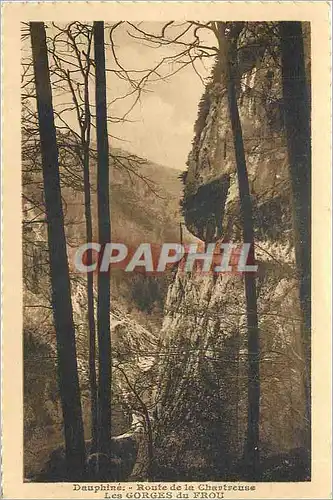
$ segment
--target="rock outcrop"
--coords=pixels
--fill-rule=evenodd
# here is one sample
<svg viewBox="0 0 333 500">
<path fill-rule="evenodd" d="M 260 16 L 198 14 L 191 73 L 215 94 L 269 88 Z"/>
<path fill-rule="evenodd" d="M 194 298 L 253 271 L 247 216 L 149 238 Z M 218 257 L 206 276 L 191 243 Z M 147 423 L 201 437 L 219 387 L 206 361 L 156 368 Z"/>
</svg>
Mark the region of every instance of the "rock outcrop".
<svg viewBox="0 0 333 500">
<path fill-rule="evenodd" d="M 163 342 L 159 381 L 159 391 L 155 448 L 160 478 L 202 480 L 242 478 L 238 465 L 243 454 L 247 427 L 247 376 L 246 313 L 243 278 L 240 274 L 203 275 L 197 272 L 185 273 L 180 269 L 175 274 L 167 296 L 162 334 Z M 304 417 L 303 368 L 300 329 L 300 312 L 293 243 L 291 189 L 288 173 L 287 154 L 282 108 L 282 92 L 280 66 L 276 63 L 277 49 L 257 51 L 252 39 L 239 41 L 239 79 L 237 83 L 238 103 L 243 131 L 254 212 L 256 256 L 259 265 L 257 283 L 261 346 L 261 363 L 260 438 L 262 459 L 278 453 L 289 453 L 304 446 L 304 430 L 307 426 Z M 235 161 L 226 93 L 220 82 L 220 69 L 217 64 L 200 104 L 193 145 L 188 161 L 188 169 L 183 176 L 184 184 L 183 213 L 188 229 L 197 237 L 207 242 L 222 238 L 226 241 L 241 242 L 242 238 Z"/>
</svg>

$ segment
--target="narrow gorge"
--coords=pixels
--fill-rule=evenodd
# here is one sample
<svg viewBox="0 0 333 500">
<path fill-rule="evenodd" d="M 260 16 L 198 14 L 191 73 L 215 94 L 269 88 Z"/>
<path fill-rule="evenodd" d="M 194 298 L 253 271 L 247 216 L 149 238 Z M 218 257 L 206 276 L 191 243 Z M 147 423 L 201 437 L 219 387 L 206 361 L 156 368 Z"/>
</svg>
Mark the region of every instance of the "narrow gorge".
<svg viewBox="0 0 333 500">
<path fill-rule="evenodd" d="M 87 141 L 84 135 L 98 114 L 97 105 L 91 104 L 91 61 L 84 50 L 91 47 L 95 26 L 76 21 L 68 25 L 47 27 L 47 45 L 54 96 L 56 153 L 60 196 L 63 212 L 64 248 L 73 322 L 78 393 L 82 409 L 83 445 L 84 481 L 307 481 L 311 479 L 310 418 L 307 412 L 307 365 L 297 252 L 296 231 L 297 211 L 292 180 L 280 32 L 279 22 L 186 22 L 183 28 L 170 21 L 157 36 L 128 21 L 98 27 L 109 34 L 111 43 L 105 42 L 107 74 L 113 85 L 104 89 L 109 118 L 105 120 L 106 161 L 101 162 L 93 125 Z M 64 407 L 58 382 L 61 349 L 55 322 L 54 290 L 50 278 L 50 239 L 45 196 L 45 165 L 36 112 L 28 94 L 22 109 L 22 144 L 24 419 L 24 478 L 31 482 L 70 482 L 73 476 L 67 465 L 68 443 L 64 434 Z M 111 301 L 107 295 L 107 315 L 111 324 L 93 335 L 103 297 L 98 285 L 102 271 L 98 255 L 91 281 L 91 303 L 87 274 L 77 269 L 75 257 L 79 248 L 87 242 L 87 203 L 90 211 L 92 243 L 100 241 L 101 203 L 111 219 L 110 241 L 133 249 L 143 244 L 159 252 L 164 244 L 196 245 L 205 248 L 231 243 L 237 249 L 245 242 L 237 151 L 230 102 L 231 89 L 236 96 L 250 192 L 256 272 L 254 277 L 257 311 L 249 311 L 244 273 L 233 264 L 228 272 L 202 272 L 197 264 L 189 271 L 182 264 L 184 257 L 161 272 L 146 269 L 141 258 L 135 270 L 111 265 L 110 278 Z M 177 109 L 178 94 L 187 90 L 182 86 L 167 94 L 168 81 L 177 73 L 172 64 L 184 62 L 171 53 L 172 71 L 164 75 L 161 68 L 124 70 L 114 52 L 132 29 L 131 41 L 142 49 L 146 42 L 170 46 L 166 33 L 171 26 L 176 45 L 185 34 L 186 58 L 183 68 L 191 78 L 200 77 L 201 100 L 196 99 L 197 119 L 189 128 L 185 96 L 183 109 Z M 120 120 L 114 103 L 138 91 L 138 97 L 128 114 L 140 103 L 136 144 L 140 146 L 140 134 L 148 128 L 149 113 L 155 116 L 156 138 L 151 137 L 151 148 L 170 160 L 184 133 L 193 128 L 193 138 L 186 163 L 164 166 L 126 148 L 114 146 L 121 140 L 106 129 L 118 125 L 128 131 L 127 114 Z M 103 387 L 107 393 L 111 387 L 108 452 L 94 442 L 92 373 L 100 384 L 100 339 L 111 333 L 111 353 L 106 360 L 112 372 Z M 259 394 L 259 436 L 255 451 L 261 459 L 255 476 L 250 476 L 248 460 L 251 390 L 255 384 Z M 249 366 L 249 315 L 256 313 L 260 340 L 259 371 L 255 381 Z M 301 27 L 307 89 L 310 96 L 310 24 L 294 22 Z M 61 95 L 73 98 L 81 130 L 81 137 L 62 108 Z M 129 93 L 121 98 L 110 95 L 116 77 L 131 87 Z M 78 70 L 64 70 L 75 55 L 84 78 L 75 86 Z M 100 171 L 104 166 L 111 180 L 103 186 L 111 202 L 101 195 Z M 148 114 L 144 116 L 144 90 L 153 95 Z M 162 135 L 172 124 L 174 144 Z M 156 87 L 160 93 L 160 109 L 153 107 Z M 204 66 L 204 78 L 197 74 L 195 60 Z M 230 48 L 229 57 L 222 57 L 224 39 Z M 29 58 L 23 78 L 27 78 L 31 65 Z M 114 31 L 119 34 L 118 46 L 112 39 Z M 65 94 L 59 82 L 70 86 Z M 55 273 L 58 283 L 67 278 Z M 189 33 L 194 36 L 192 45 L 187 40 Z"/>
</svg>

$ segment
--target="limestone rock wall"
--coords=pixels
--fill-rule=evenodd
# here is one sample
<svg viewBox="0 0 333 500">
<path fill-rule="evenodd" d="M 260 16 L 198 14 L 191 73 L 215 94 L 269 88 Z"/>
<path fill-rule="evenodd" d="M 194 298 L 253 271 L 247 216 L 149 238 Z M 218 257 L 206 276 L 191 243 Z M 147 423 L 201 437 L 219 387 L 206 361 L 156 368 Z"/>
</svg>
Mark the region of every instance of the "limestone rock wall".
<svg viewBox="0 0 333 500">
<path fill-rule="evenodd" d="M 159 376 L 159 391 L 155 446 L 162 477 L 201 479 L 231 478 L 243 453 L 247 424 L 247 370 L 246 313 L 243 278 L 240 274 L 202 275 L 196 271 L 185 273 L 178 269 L 169 288 L 162 332 L 162 352 Z M 303 447 L 304 442 L 304 400 L 302 380 L 303 364 L 300 334 L 300 313 L 293 243 L 291 189 L 288 172 L 286 143 L 282 117 L 281 78 L 279 65 L 266 49 L 243 58 L 243 65 L 239 62 L 238 99 L 254 212 L 256 255 L 259 267 L 257 283 L 261 346 L 261 365 L 260 437 L 262 458 Z M 212 81 L 208 85 L 200 103 L 192 149 L 189 155 L 188 168 L 184 175 L 183 211 L 187 227 L 195 236 L 207 241 L 208 227 L 210 242 L 222 237 L 233 242 L 241 242 L 242 238 L 236 170 L 226 93 L 219 81 L 219 69 L 215 68 Z M 211 198 L 217 185 L 223 188 L 222 205 L 207 210 L 202 193 Z M 220 235 L 217 221 L 223 219 Z"/>
</svg>

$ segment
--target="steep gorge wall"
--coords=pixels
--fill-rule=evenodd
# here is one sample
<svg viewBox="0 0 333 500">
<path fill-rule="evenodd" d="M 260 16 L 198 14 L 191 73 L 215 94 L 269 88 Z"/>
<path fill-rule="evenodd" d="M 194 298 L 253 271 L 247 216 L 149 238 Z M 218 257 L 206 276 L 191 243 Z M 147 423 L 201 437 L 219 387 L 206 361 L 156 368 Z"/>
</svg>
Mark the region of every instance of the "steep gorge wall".
<svg viewBox="0 0 333 500">
<path fill-rule="evenodd" d="M 156 451 L 162 477 L 197 479 L 229 478 L 242 455 L 246 436 L 247 416 L 247 372 L 246 313 L 243 276 L 232 274 L 210 276 L 177 270 L 167 296 L 162 334 L 163 341 L 159 385 Z M 252 49 L 249 39 L 250 52 L 239 56 L 238 102 L 243 132 L 254 212 L 256 252 L 259 268 L 257 281 L 261 347 L 261 364 L 260 436 L 262 457 L 301 448 L 304 443 L 304 398 L 302 380 L 303 366 L 300 333 L 300 314 L 292 232 L 292 209 L 282 105 L 281 73 L 272 51 Z M 184 181 L 183 213 L 187 227 L 196 236 L 205 241 L 215 241 L 222 236 L 226 241 L 240 242 L 242 237 L 235 161 L 226 93 L 219 80 L 219 69 L 217 65 L 199 107 L 199 115 Z"/>
</svg>

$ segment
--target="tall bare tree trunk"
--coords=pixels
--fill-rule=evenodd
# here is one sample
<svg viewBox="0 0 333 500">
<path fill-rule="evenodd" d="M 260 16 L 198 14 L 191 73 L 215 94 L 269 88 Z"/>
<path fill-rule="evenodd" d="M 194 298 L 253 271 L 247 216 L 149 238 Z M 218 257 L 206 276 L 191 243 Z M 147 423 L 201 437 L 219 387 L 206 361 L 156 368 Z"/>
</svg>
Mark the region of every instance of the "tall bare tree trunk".
<svg viewBox="0 0 333 500">
<path fill-rule="evenodd" d="M 310 423 L 311 419 L 311 125 L 310 108 L 305 68 L 302 28 L 302 22 L 281 22 L 280 26 L 282 57 L 282 79 L 286 129 L 290 175 L 292 187 L 294 216 L 294 230 L 296 261 L 299 277 L 299 293 L 303 319 L 302 332 L 302 340 L 305 363 L 305 374 L 304 379 L 307 419 L 309 423 L 308 432 L 308 445 L 310 449 L 311 441 Z"/>
<path fill-rule="evenodd" d="M 57 341 L 59 389 L 63 415 L 68 478 L 75 479 L 82 477 L 85 469 L 85 448 L 76 353 L 75 333 L 72 306 L 64 224 L 61 195 L 58 155 L 50 79 L 44 22 L 31 22 L 30 28 L 36 91 L 41 147 L 43 176 L 47 222 L 53 314 Z"/>
<path fill-rule="evenodd" d="M 75 88 L 71 78 L 71 74 L 60 65 L 58 68 L 61 72 L 68 83 L 76 113 L 78 124 L 80 128 L 80 146 L 79 157 L 82 164 L 83 172 L 84 196 L 84 205 L 86 229 L 86 242 L 91 243 L 93 238 L 92 225 L 91 194 L 90 171 L 90 151 L 91 129 L 91 117 L 89 87 L 89 78 L 92 65 L 91 54 L 93 31 L 91 27 L 87 39 L 87 47 L 86 52 L 81 51 L 76 38 L 72 35 L 70 27 L 64 30 L 67 35 L 74 49 L 77 62 L 77 68 L 80 72 L 83 80 L 83 111 L 81 104 L 81 90 Z M 91 411 L 91 425 L 92 449 L 95 450 L 97 443 L 97 429 L 98 425 L 97 412 L 97 388 L 96 365 L 96 330 L 94 310 L 94 279 L 92 273 L 87 273 L 87 315 L 89 335 L 89 376 Z M 88 261 L 92 263 L 92 251 L 90 248 L 87 252 Z"/>
<path fill-rule="evenodd" d="M 111 234 L 109 197 L 109 152 L 107 126 L 106 95 L 105 53 L 104 44 L 104 22 L 94 22 L 94 42 L 96 73 L 96 117 L 98 164 L 97 182 L 98 202 L 98 216 L 99 242 L 103 247 L 110 242 Z M 98 429 L 98 450 L 104 453 L 109 453 L 111 434 L 111 349 L 110 326 L 110 268 L 107 272 L 99 273 L 98 280 L 98 293 L 97 318 L 99 353 L 98 409 L 99 424 Z"/>
<path fill-rule="evenodd" d="M 94 284 L 93 273 L 87 273 L 87 307 L 89 334 L 89 377 L 90 389 L 91 411 L 91 421 L 92 449 L 96 449 L 97 443 L 98 421 L 98 396 L 96 372 L 96 329 L 94 311 Z M 84 183 L 84 200 L 86 228 L 86 239 L 87 243 L 91 243 L 93 238 L 92 221 L 91 198 L 90 167 L 90 148 L 91 126 L 91 117 L 89 95 L 89 70 L 84 75 L 84 90 L 85 118 L 83 126 L 81 128 L 81 142 L 83 146 L 83 161 Z M 92 260 L 92 251 L 88 250 L 88 260 Z"/>
<path fill-rule="evenodd" d="M 255 275 L 247 272 L 244 277 L 245 283 L 246 307 L 248 335 L 248 415 L 247 438 L 245 453 L 246 471 L 249 479 L 256 480 L 259 476 L 259 420 L 260 398 L 260 344 L 257 307 L 256 280 Z M 253 213 L 252 206 L 241 125 L 238 108 L 235 84 L 235 76 L 236 72 L 233 66 L 235 55 L 231 53 L 228 42 L 225 36 L 225 23 L 217 23 L 218 27 L 220 55 L 225 74 L 225 81 L 227 89 L 228 104 L 234 145 L 237 172 L 244 243 L 250 243 L 249 261 L 254 263 L 255 259 L 254 248 Z M 235 36 L 236 40 L 244 24 L 240 23 L 235 28 Z"/>
<path fill-rule="evenodd" d="M 94 288 L 93 275 L 90 271 L 87 275 L 87 309 L 89 333 L 89 377 L 90 389 L 91 411 L 91 422 L 92 448 L 95 449 L 97 444 L 97 430 L 98 426 L 97 409 L 97 389 L 96 366 L 96 329 L 94 313 Z M 85 149 L 83 154 L 84 168 L 84 198 L 86 229 L 86 239 L 87 243 L 92 242 L 93 237 L 92 230 L 91 198 L 90 189 L 89 160 L 89 146 L 88 144 L 84 146 Z M 88 261 L 92 260 L 92 251 L 88 250 Z"/>
</svg>

